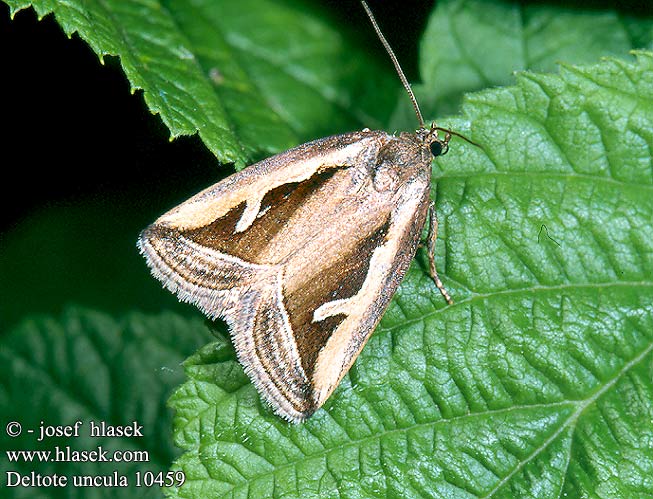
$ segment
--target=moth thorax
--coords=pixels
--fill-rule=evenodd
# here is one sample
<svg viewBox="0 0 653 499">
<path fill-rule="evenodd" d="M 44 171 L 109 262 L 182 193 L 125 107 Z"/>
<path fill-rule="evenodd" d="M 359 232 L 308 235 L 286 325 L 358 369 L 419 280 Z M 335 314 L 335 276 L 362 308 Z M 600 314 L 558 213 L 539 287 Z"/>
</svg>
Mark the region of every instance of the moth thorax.
<svg viewBox="0 0 653 499">
<path fill-rule="evenodd" d="M 374 169 L 373 181 L 374 189 L 379 192 L 395 190 L 395 188 L 399 181 L 399 173 L 397 170 L 397 166 L 385 161 Z"/>
<path fill-rule="evenodd" d="M 417 140 L 414 134 L 402 133 L 399 137 L 395 137 L 384 145 L 379 152 L 373 173 L 374 187 L 378 191 L 393 189 L 397 186 L 405 183 L 416 176 L 416 173 L 422 170 L 427 161 L 430 165 L 430 153 L 423 143 Z"/>
</svg>

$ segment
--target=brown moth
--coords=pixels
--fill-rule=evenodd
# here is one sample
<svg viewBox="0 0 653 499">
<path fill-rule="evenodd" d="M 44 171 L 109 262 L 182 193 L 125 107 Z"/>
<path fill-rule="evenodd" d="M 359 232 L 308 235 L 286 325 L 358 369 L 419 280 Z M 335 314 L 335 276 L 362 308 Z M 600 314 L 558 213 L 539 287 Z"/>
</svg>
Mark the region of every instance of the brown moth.
<svg viewBox="0 0 653 499">
<path fill-rule="evenodd" d="M 222 318 L 228 323 L 238 359 L 260 393 L 278 414 L 294 423 L 307 419 L 325 402 L 355 361 L 383 314 L 417 250 L 421 233 L 430 212 L 429 255 L 431 276 L 447 300 L 452 303 L 436 273 L 433 254 L 438 224 L 429 197 L 432 158 L 446 152 L 452 132 L 434 125 L 427 129 L 407 80 L 366 4 L 362 2 L 414 105 L 420 126 L 416 132 L 396 135 L 367 129 L 312 141 L 252 165 L 197 194 L 162 216 L 140 234 L 138 245 L 154 276 L 181 300 L 193 303 L 211 319 Z M 438 138 L 438 131 L 447 132 L 444 138 Z"/>
</svg>

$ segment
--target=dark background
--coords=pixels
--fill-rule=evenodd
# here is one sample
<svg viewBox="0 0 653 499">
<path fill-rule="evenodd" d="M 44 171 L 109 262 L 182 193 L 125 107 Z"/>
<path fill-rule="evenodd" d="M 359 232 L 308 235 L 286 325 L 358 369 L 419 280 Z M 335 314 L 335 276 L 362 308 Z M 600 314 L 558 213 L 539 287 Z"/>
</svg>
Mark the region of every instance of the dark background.
<svg viewBox="0 0 653 499">
<path fill-rule="evenodd" d="M 11 21 L 8 7 L 0 2 L 0 48 L 2 111 L 0 115 L 3 131 L 0 139 L 2 172 L 0 242 L 0 330 L 4 332 L 24 316 L 35 313 L 59 313 L 68 304 L 79 304 L 118 313 L 132 309 L 157 311 L 163 306 L 188 310 L 152 280 L 134 245 L 138 232 L 160 214 L 231 171 L 220 166 L 196 135 L 169 141 L 169 132 L 158 116 L 149 113 L 139 90 L 133 96 L 117 58 L 105 56 L 105 66 L 76 34 L 69 40 L 50 14 L 39 22 L 33 9 L 21 10 Z M 369 2 L 411 81 L 418 80 L 417 61 L 418 41 L 434 2 Z M 343 27 L 381 57 L 386 57 L 357 0 L 323 2 L 323 6 Z"/>
</svg>

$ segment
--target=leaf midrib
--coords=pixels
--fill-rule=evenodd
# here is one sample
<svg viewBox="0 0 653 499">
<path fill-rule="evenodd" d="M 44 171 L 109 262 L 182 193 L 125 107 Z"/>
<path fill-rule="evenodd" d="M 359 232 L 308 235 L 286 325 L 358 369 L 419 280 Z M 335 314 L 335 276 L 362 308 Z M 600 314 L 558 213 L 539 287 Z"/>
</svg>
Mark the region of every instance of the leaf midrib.
<svg viewBox="0 0 653 499">
<path fill-rule="evenodd" d="M 316 459 L 336 451 L 350 447 L 359 447 L 370 441 L 378 440 L 392 434 L 403 433 L 422 428 L 434 427 L 438 425 L 497 415 L 503 415 L 522 410 L 532 410 L 540 408 L 549 409 L 560 407 L 575 406 L 574 412 L 564 420 L 558 429 L 554 432 L 528 456 L 517 463 L 512 471 L 500 480 L 482 499 L 488 499 L 528 463 L 546 449 L 566 428 L 573 428 L 584 411 L 611 388 L 631 369 L 644 359 L 653 349 L 653 341 L 639 354 L 630 360 L 609 380 L 604 383 L 590 396 L 584 399 L 559 401 L 547 404 L 530 404 L 466 414 L 449 418 L 415 424 L 378 433 L 358 439 L 348 441 L 344 444 L 328 448 L 313 454 L 303 454 L 303 456 L 282 465 L 276 465 L 272 463 L 264 456 L 250 449 L 247 450 L 266 460 L 274 469 L 248 477 L 243 477 L 243 481 L 234 484 L 222 496 L 231 493 L 241 487 L 245 487 L 259 479 L 273 475 L 286 469 L 293 468 L 299 463 L 303 462 L 307 459 Z M 215 445 L 221 443 L 234 444 L 230 441 L 223 441 L 216 439 Z M 197 452 L 198 459 L 202 460 L 201 453 Z"/>
<path fill-rule="evenodd" d="M 529 404 L 466 414 L 449 418 L 421 423 L 385 431 L 347 442 L 342 445 L 326 448 L 314 454 L 306 454 L 282 465 L 276 465 L 270 462 L 266 457 L 248 448 L 248 452 L 252 452 L 268 462 L 273 469 L 248 477 L 243 477 L 243 481 L 233 484 L 225 494 L 227 494 L 267 476 L 273 475 L 285 469 L 293 468 L 299 463 L 307 459 L 315 459 L 322 456 L 326 456 L 332 452 L 351 447 L 358 447 L 368 442 L 381 439 L 389 435 L 408 432 L 416 429 L 429 427 L 461 421 L 472 418 L 486 417 L 494 415 L 509 414 L 516 411 L 543 408 L 547 409 L 570 406 L 575 407 L 574 412 L 561 424 L 559 428 L 528 456 L 520 461 L 510 473 L 500 480 L 498 484 L 483 498 L 488 498 L 529 462 L 536 457 L 566 429 L 574 426 L 577 421 L 586 409 L 618 382 L 621 377 L 645 358 L 653 349 L 653 341 L 650 341 L 642 352 L 624 364 L 611 379 L 601 384 L 595 392 L 586 398 L 575 400 L 566 400 L 544 404 Z M 653 282 L 645 281 L 635 282 L 579 285 L 543 286 L 531 289 L 531 291 L 546 292 L 557 289 L 568 289 L 610 287 L 624 287 L 641 286 L 653 288 Z M 525 290 L 521 289 L 478 295 L 461 301 L 454 306 L 475 300 L 500 295 L 521 293 Z M 418 321 L 404 321 L 402 325 L 383 329 L 387 331 L 402 328 L 407 324 Z M 214 446 L 220 443 L 233 444 L 233 442 L 216 439 Z M 423 316 L 425 317 L 448 310 L 448 307 Z M 215 410 L 214 406 L 206 410 Z"/>
<path fill-rule="evenodd" d="M 326 456 L 332 452 L 351 447 L 357 447 L 371 441 L 378 440 L 389 435 L 404 433 L 417 429 L 430 427 L 490 416 L 510 414 L 511 412 L 523 410 L 532 410 L 540 408 L 547 409 L 576 405 L 579 401 L 571 401 L 566 400 L 545 404 L 538 404 L 514 406 L 510 407 L 460 415 L 422 423 L 416 423 L 411 425 L 384 431 L 357 439 L 350 440 L 340 445 L 333 446 L 311 454 L 301 453 L 304 455 L 281 465 L 274 465 L 267 457 L 248 448 L 247 451 L 255 454 L 269 463 L 273 469 L 246 478 L 239 472 L 243 477 L 243 481 L 234 484 L 222 495 L 224 496 L 243 486 L 246 486 L 259 479 L 296 466 L 308 459 L 314 459 Z M 233 441 L 216 439 L 211 448 L 220 443 L 232 445 Z M 187 449 L 195 454 L 202 460 L 202 454 L 194 449 Z M 213 454 L 207 457 L 213 458 Z"/>
<path fill-rule="evenodd" d="M 465 306 L 475 302 L 481 301 L 500 296 L 521 295 L 525 293 L 538 294 L 558 290 L 575 290 L 616 288 L 639 287 L 649 287 L 653 288 L 653 281 L 645 281 L 627 281 L 600 283 L 568 284 L 554 285 L 536 285 L 528 287 L 473 294 L 463 299 L 455 301 L 453 305 L 446 306 L 420 315 L 415 318 L 404 320 L 397 324 L 390 327 L 378 326 L 377 331 L 392 331 L 405 328 L 416 323 L 425 321 L 427 319 L 442 313 L 446 313 L 454 307 Z M 448 277 L 447 281 L 456 282 Z M 439 292 L 435 290 L 439 297 Z"/>
<path fill-rule="evenodd" d="M 518 177 L 533 178 L 549 180 L 556 179 L 566 182 L 570 180 L 587 181 L 594 183 L 601 182 L 607 184 L 613 184 L 618 188 L 622 189 L 626 187 L 629 189 L 638 190 L 648 194 L 653 191 L 653 183 L 647 184 L 623 181 L 607 176 L 602 176 L 572 172 L 558 172 L 538 171 L 526 172 L 522 171 L 518 172 L 508 171 L 487 171 L 483 172 L 455 173 L 444 172 L 440 175 L 433 175 L 432 180 L 436 183 L 441 180 L 456 179 L 462 179 L 466 180 L 483 177 L 492 178 L 496 178 L 505 177 L 509 178 Z"/>
<path fill-rule="evenodd" d="M 560 426 L 560 427 L 525 459 L 520 462 L 511 472 L 501 479 L 493 489 L 479 499 L 488 499 L 529 462 L 543 451 L 565 430 L 569 427 L 573 430 L 582 413 L 599 398 L 618 382 L 620 378 L 645 358 L 653 349 L 653 340 L 641 353 L 629 361 L 617 372 L 613 378 L 608 381 L 602 386 L 591 396 L 583 400 L 576 401 L 577 408 Z"/>
</svg>

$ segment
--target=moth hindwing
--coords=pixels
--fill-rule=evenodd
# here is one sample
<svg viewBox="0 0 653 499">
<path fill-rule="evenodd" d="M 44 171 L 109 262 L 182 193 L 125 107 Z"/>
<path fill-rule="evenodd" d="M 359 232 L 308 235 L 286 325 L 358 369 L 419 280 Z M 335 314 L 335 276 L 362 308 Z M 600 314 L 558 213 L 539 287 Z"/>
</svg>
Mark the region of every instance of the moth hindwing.
<svg viewBox="0 0 653 499">
<path fill-rule="evenodd" d="M 196 304 L 209 318 L 222 318 L 228 323 L 238 358 L 259 391 L 278 414 L 293 422 L 305 420 L 325 402 L 356 359 L 380 319 L 415 254 L 428 212 L 432 155 L 447 146 L 434 129 L 396 135 L 367 130 L 324 138 L 310 142 L 255 164 L 206 189 L 159 218 L 141 234 L 138 244 L 154 275 L 182 300 Z"/>
</svg>

